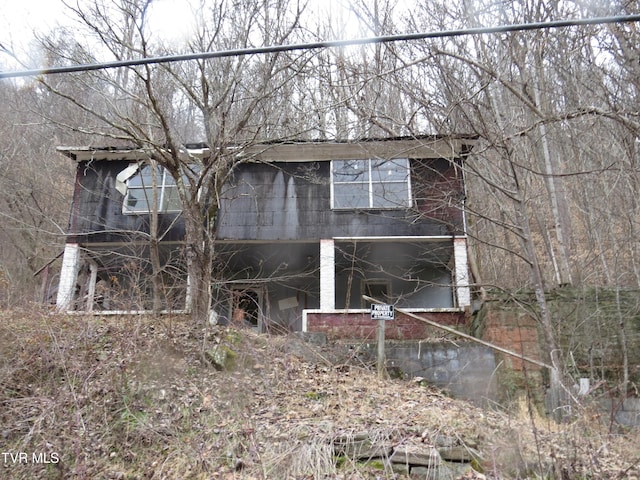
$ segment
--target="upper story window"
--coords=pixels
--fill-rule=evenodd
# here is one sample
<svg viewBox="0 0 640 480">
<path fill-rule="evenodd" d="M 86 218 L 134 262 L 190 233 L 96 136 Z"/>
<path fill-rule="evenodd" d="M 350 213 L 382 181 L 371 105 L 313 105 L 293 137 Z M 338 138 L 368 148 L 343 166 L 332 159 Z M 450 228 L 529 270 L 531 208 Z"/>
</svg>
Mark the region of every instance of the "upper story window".
<svg viewBox="0 0 640 480">
<path fill-rule="evenodd" d="M 411 205 L 411 198 L 409 160 L 405 158 L 388 160 L 376 159 L 333 160 L 331 165 L 332 209 L 396 209 L 406 208 Z"/>
<path fill-rule="evenodd" d="M 133 175 L 126 182 L 126 192 L 123 205 L 123 213 L 128 214 L 139 214 L 150 213 L 154 211 L 161 213 L 169 213 L 182 211 L 182 206 L 175 181 L 167 170 L 159 166 L 154 169 L 148 165 L 144 165 Z M 154 197 L 156 200 L 154 208 Z M 154 184 L 155 186 L 155 197 L 154 194 Z"/>
</svg>

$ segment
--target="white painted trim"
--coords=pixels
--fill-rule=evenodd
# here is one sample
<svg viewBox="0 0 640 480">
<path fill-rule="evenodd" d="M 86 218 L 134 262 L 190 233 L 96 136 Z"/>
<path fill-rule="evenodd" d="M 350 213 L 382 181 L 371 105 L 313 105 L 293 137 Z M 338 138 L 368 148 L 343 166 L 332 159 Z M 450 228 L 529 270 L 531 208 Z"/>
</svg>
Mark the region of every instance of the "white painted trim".
<svg viewBox="0 0 640 480">
<path fill-rule="evenodd" d="M 235 148 L 237 156 L 256 161 L 293 162 L 326 161 L 337 159 L 369 158 L 373 157 L 386 158 L 418 158 L 422 159 L 453 158 L 461 157 L 469 146 L 473 146 L 478 141 L 474 138 L 467 136 L 440 137 L 436 136 L 425 136 L 416 138 L 376 139 L 357 142 L 301 142 L 258 144 L 242 147 L 230 145 L 226 148 L 231 151 Z M 111 149 L 102 149 L 89 146 L 58 146 L 57 151 L 77 162 L 96 160 L 128 160 L 133 161 L 150 158 L 154 153 L 151 149 L 147 150 L 130 147 Z M 211 151 L 205 144 L 194 148 L 179 148 L 180 159 L 188 159 L 192 157 L 207 158 L 211 156 Z"/>
<path fill-rule="evenodd" d="M 66 313 L 70 315 L 91 315 L 98 316 L 102 315 L 106 316 L 119 315 L 151 315 L 158 314 L 165 315 L 169 314 L 182 315 L 186 315 L 190 313 L 185 310 L 161 310 L 158 312 L 154 312 L 151 310 L 94 310 L 90 312 L 86 311 L 74 310 L 68 310 Z"/>
<path fill-rule="evenodd" d="M 458 307 L 464 308 L 471 306 L 471 297 L 468 262 L 467 243 L 466 237 L 456 237 L 454 240 L 454 280 L 457 302 Z"/>
<path fill-rule="evenodd" d="M 80 252 L 80 246 L 76 243 L 69 243 L 65 245 L 63 256 L 57 295 L 56 304 L 58 311 L 64 311 L 68 310 L 73 300 L 79 268 Z"/>
<path fill-rule="evenodd" d="M 333 240 L 338 241 L 358 241 L 381 242 L 388 242 L 395 241 L 399 242 L 406 241 L 418 241 L 422 242 L 427 241 L 451 241 L 453 237 L 450 235 L 443 235 L 439 236 L 371 236 L 337 237 L 333 237 Z M 457 238 L 467 238 L 465 237 L 454 237 Z"/>
<path fill-rule="evenodd" d="M 335 308 L 335 245 L 333 239 L 320 239 L 320 252 L 319 256 L 320 264 L 320 307 L 325 310 L 330 310 Z"/>
</svg>

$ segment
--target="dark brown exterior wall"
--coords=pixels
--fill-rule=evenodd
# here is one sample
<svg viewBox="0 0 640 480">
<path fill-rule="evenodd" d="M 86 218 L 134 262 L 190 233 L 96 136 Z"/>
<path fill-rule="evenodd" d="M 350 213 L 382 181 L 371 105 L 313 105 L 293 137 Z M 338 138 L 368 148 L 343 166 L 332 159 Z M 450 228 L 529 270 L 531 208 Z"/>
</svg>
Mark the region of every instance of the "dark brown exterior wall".
<svg viewBox="0 0 640 480">
<path fill-rule="evenodd" d="M 461 232 L 464 224 L 460 200 L 463 192 L 462 180 L 454 162 L 444 159 L 411 159 L 414 208 L 403 210 L 380 210 L 348 211 L 332 210 L 330 203 L 330 162 L 250 163 L 238 165 L 224 192 L 218 222 L 217 238 L 223 240 L 244 240 L 269 242 L 287 240 L 317 241 L 322 238 L 362 236 L 442 236 Z M 69 230 L 70 240 L 86 243 L 131 241 L 140 232 L 149 232 L 149 215 L 125 215 L 122 211 L 123 195 L 116 190 L 116 175 L 130 164 L 130 161 L 111 161 L 79 162 L 77 173 L 77 187 Z M 160 231 L 169 230 L 163 239 L 167 241 L 183 241 L 185 232 L 183 219 L 175 214 L 159 214 Z"/>
<path fill-rule="evenodd" d="M 369 312 L 365 313 L 307 313 L 307 331 L 314 333 L 326 333 L 328 340 L 376 340 L 377 321 L 371 320 Z M 438 333 L 434 327 L 411 317 L 396 312 L 396 318 L 387 322 L 385 330 L 385 338 L 389 340 L 418 340 L 432 337 Z M 458 328 L 463 331 L 466 324 L 466 314 L 462 312 L 433 312 L 431 313 L 419 313 L 418 315 L 440 324 Z"/>
<path fill-rule="evenodd" d="M 126 215 L 122 211 L 124 197 L 116 188 L 116 176 L 129 165 L 130 161 L 100 161 L 96 162 L 80 162 L 77 167 L 76 184 L 76 192 L 70 220 L 68 241 L 72 241 L 89 244 L 93 243 L 126 242 L 134 240 L 148 241 L 149 225 L 149 215 Z M 163 233 L 163 241 L 182 241 L 184 237 L 184 223 L 180 218 L 176 221 L 177 213 L 159 215 L 159 224 L 158 231 Z"/>
</svg>

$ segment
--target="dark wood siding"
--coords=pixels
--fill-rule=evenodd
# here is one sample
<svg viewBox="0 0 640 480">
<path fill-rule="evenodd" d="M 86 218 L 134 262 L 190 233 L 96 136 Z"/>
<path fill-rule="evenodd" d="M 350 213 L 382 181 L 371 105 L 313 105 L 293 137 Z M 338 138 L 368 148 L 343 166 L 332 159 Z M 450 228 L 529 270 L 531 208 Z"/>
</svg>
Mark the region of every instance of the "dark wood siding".
<svg viewBox="0 0 640 480">
<path fill-rule="evenodd" d="M 116 176 L 129 165 L 129 161 L 99 161 L 97 162 L 79 162 L 76 179 L 76 190 L 69 228 L 70 237 L 80 242 L 92 243 L 105 242 L 124 242 L 148 238 L 145 234 L 149 234 L 149 215 L 126 215 L 122 213 L 123 195 L 116 190 Z M 169 241 L 178 241 L 184 239 L 184 225 L 180 221 L 173 223 L 177 214 L 160 214 L 159 219 L 159 232 L 170 231 L 163 239 Z"/>
<path fill-rule="evenodd" d="M 429 160 L 412 160 L 412 187 L 415 207 L 421 218 L 428 222 L 433 221 L 441 222 L 446 228 L 448 233 L 464 234 L 464 200 L 465 194 L 462 169 L 459 161 L 452 161 L 445 159 L 431 159 Z"/>
<path fill-rule="evenodd" d="M 253 164 L 243 164 L 237 169 L 228 189 L 224 193 L 219 224 L 218 237 L 222 239 L 257 240 L 316 240 L 322 238 L 372 236 L 428 236 L 449 235 L 463 230 L 463 215 L 460 205 L 462 198 L 462 181 L 458 170 L 447 160 L 412 160 L 412 185 L 414 208 L 402 210 L 367 210 L 339 211 L 331 210 L 330 199 L 330 162 Z M 432 187 L 421 185 L 424 180 L 431 181 L 438 180 Z"/>
<path fill-rule="evenodd" d="M 256 240 L 260 241 L 293 240 L 313 241 L 322 238 L 380 236 L 438 236 L 461 232 L 463 228 L 463 214 L 461 208 L 463 185 L 459 169 L 447 159 L 411 160 L 413 208 L 401 210 L 332 211 L 330 203 L 330 162 L 270 163 L 247 163 L 238 166 L 224 192 L 218 222 L 218 238 L 228 240 Z M 81 242 L 119 242 L 143 238 L 138 232 L 149 234 L 149 215 L 126 215 L 122 213 L 123 195 L 116 190 L 116 175 L 128 166 L 129 161 L 112 161 L 79 162 L 77 174 L 77 185 L 69 231 L 71 237 Z M 163 240 L 178 241 L 184 239 L 184 223 L 174 214 L 160 214 L 160 231 L 171 228 Z"/>
</svg>

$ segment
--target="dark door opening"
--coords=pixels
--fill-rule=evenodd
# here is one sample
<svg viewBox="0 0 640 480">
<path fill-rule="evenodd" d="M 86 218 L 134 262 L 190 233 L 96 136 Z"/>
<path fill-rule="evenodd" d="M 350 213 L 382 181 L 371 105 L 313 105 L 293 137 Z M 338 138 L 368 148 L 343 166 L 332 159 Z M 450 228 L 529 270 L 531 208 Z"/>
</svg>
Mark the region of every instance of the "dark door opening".
<svg viewBox="0 0 640 480">
<path fill-rule="evenodd" d="M 391 289 L 390 282 L 385 280 L 364 280 L 362 287 L 363 293 L 368 296 L 388 303 L 390 300 L 391 293 Z M 363 308 L 368 307 L 370 302 L 362 300 Z"/>
<path fill-rule="evenodd" d="M 261 294 L 257 291 L 251 289 L 233 290 L 231 310 L 231 316 L 233 323 L 240 326 L 244 326 L 259 329 L 261 325 Z"/>
</svg>

